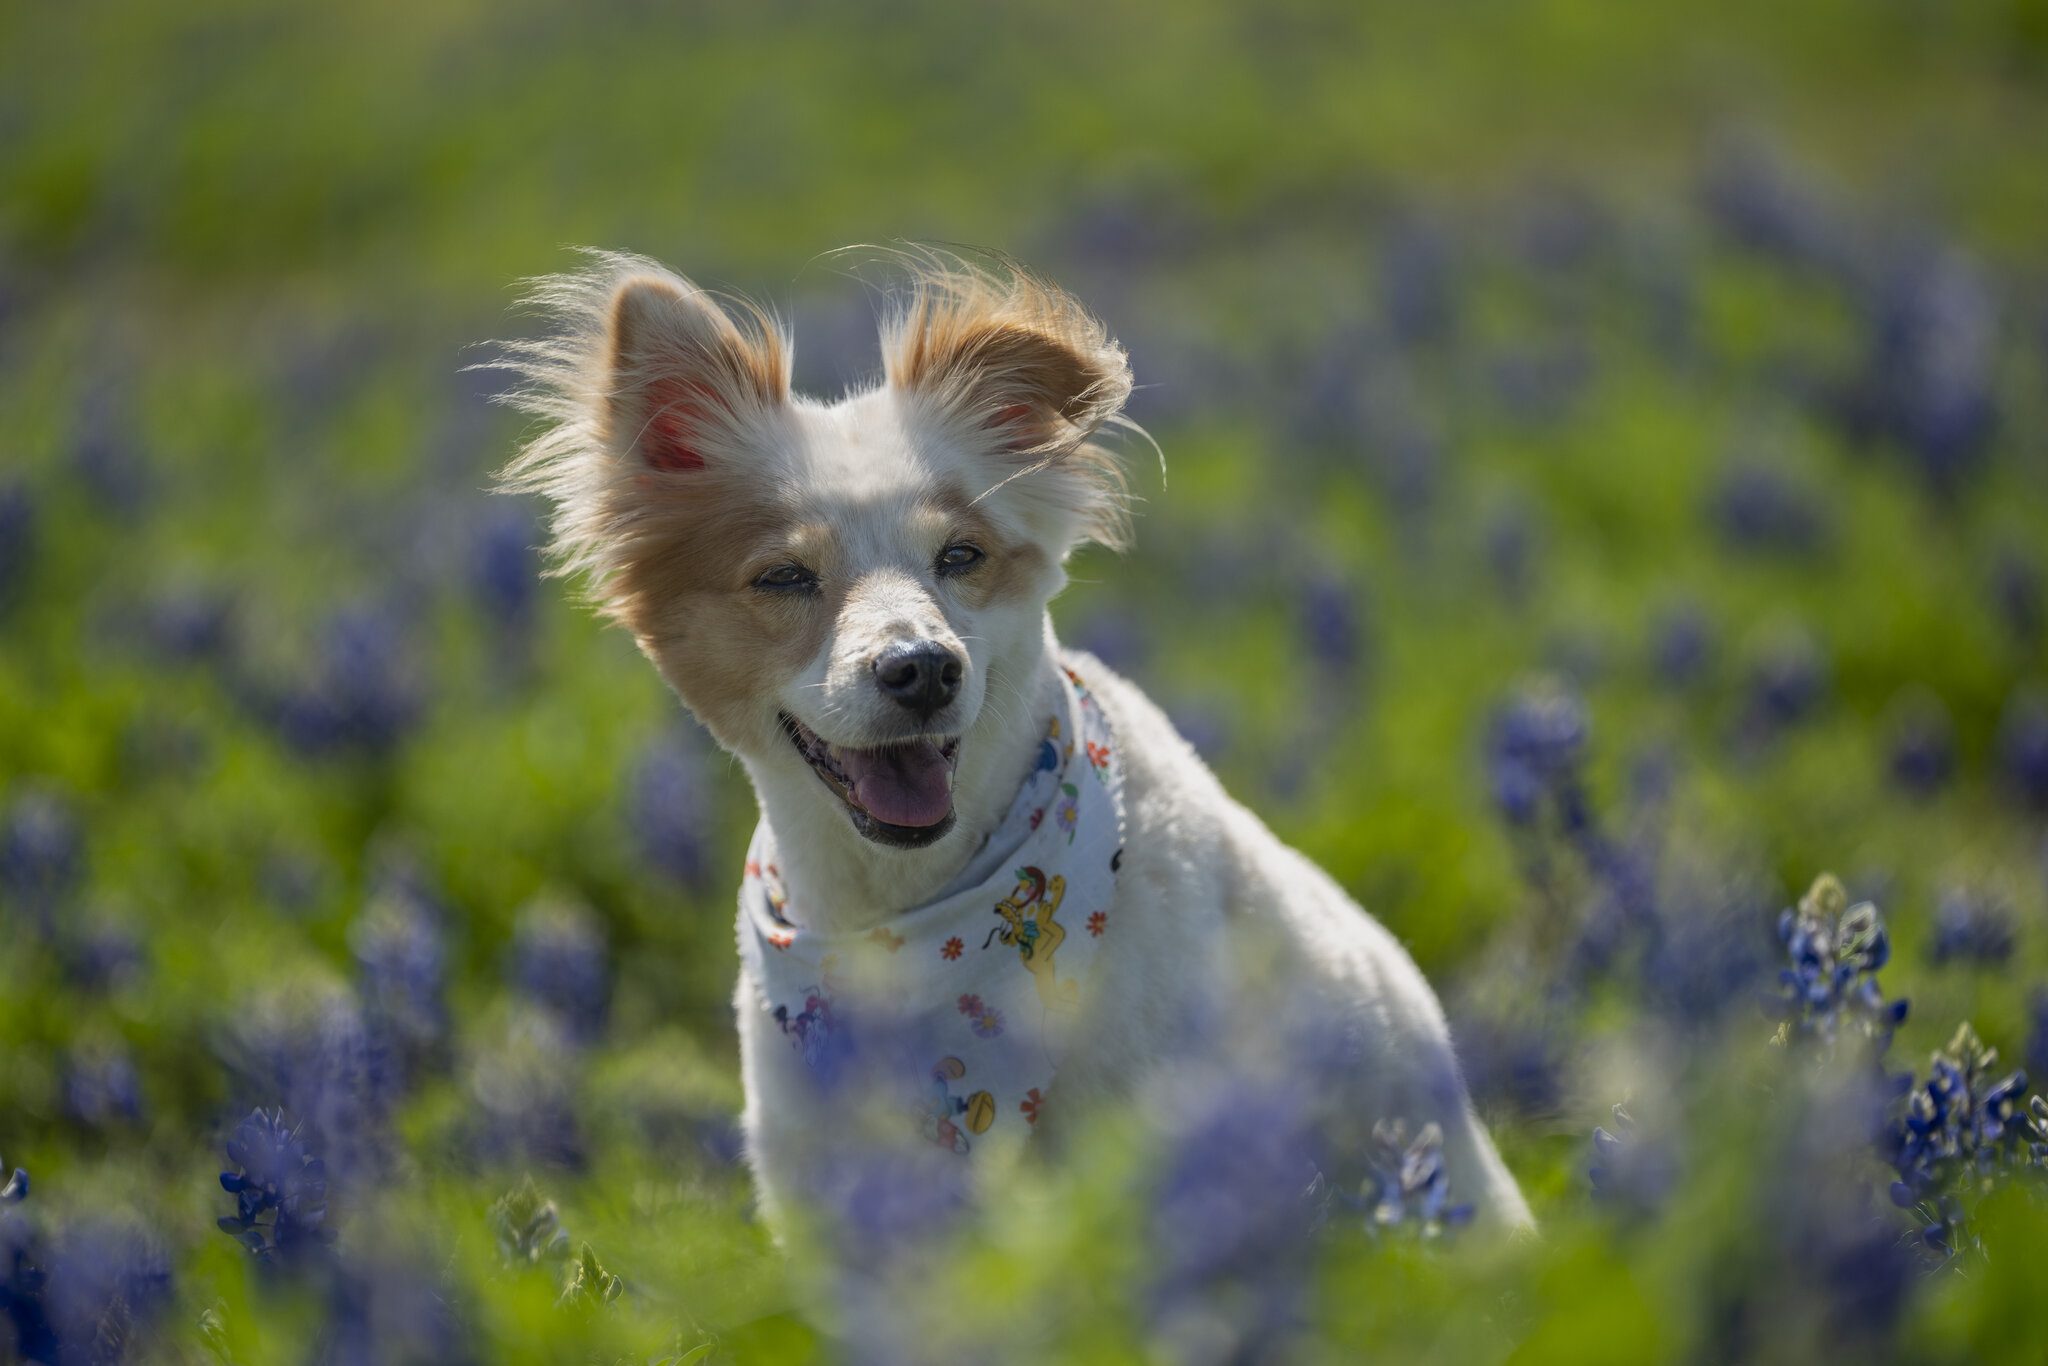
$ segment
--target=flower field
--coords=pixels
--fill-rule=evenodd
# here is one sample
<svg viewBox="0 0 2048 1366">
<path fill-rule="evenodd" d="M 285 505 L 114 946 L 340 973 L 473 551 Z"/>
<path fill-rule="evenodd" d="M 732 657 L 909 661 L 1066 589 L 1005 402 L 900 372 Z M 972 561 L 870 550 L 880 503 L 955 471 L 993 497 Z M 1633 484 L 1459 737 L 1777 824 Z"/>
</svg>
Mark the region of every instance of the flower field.
<svg viewBox="0 0 2048 1366">
<path fill-rule="evenodd" d="M 2048 1270 L 2048 512 L 2048 12 L 2039 3 L 1660 6 L 1172 6 L 710 5 L 148 6 L 128 1 L 0 18 L 0 1359 L 70 1362 L 1973 1361 L 2030 1350 Z M 1207 1073 L 1155 1113 L 1084 1133 L 1072 1160 L 979 1224 L 884 1167 L 855 1174 L 832 1226 L 867 1250 L 847 1273 L 777 1251 L 755 1217 L 737 1136 L 733 899 L 755 810 L 742 774 L 542 561 L 540 509 L 488 491 L 522 433 L 484 339 L 529 334 L 514 282 L 575 264 L 566 243 L 636 250 L 778 306 L 794 327 L 798 388 L 830 394 L 877 371 L 871 297 L 835 246 L 900 238 L 981 243 L 1023 258 L 1087 300 L 1130 351 L 1149 447 L 1133 452 L 1136 548 L 1082 553 L 1053 612 L 1062 637 L 1143 684 L 1240 798 L 1341 881 L 1406 944 L 1442 995 L 1469 1084 L 1543 1231 L 1508 1244 L 1472 1222 L 1428 1132 L 1376 1115 L 1374 1178 L 1339 1189 L 1303 1158 L 1303 1075 Z"/>
</svg>

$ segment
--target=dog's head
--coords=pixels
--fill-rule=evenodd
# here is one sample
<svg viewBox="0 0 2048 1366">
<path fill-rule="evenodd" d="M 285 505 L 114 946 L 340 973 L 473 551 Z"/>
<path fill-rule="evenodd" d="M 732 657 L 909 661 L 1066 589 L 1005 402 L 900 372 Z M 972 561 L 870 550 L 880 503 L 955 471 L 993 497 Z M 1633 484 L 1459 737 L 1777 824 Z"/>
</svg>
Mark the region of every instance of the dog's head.
<svg viewBox="0 0 2048 1366">
<path fill-rule="evenodd" d="M 910 848 L 934 843 L 952 826 L 954 770 L 993 716 L 1019 709 L 1020 670 L 1040 656 L 1045 606 L 1064 581 L 1061 562 L 1084 539 L 1120 544 L 1126 527 L 1123 482 L 1112 453 L 1090 439 L 1118 417 L 1131 383 L 1124 353 L 1073 298 L 1018 268 L 977 268 L 949 255 L 905 255 L 906 285 L 882 328 L 883 382 L 827 404 L 791 394 L 788 339 L 759 307 L 714 296 L 644 259 L 604 255 L 595 271 L 545 282 L 536 300 L 567 324 L 559 336 L 513 346 L 509 365 L 530 381 L 518 400 L 549 423 L 505 474 L 509 488 L 545 493 L 555 504 L 554 548 L 564 570 L 587 573 L 603 611 L 626 627 L 688 707 L 760 776 L 812 783 L 871 840 Z"/>
</svg>

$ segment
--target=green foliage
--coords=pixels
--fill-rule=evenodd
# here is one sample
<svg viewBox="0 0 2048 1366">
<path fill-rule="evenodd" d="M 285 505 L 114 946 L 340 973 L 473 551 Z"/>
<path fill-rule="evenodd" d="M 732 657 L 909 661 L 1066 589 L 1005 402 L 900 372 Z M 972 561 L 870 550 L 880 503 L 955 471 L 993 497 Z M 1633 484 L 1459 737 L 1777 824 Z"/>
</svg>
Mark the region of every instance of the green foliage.
<svg viewBox="0 0 2048 1366">
<path fill-rule="evenodd" d="M 1891 1207 L 1860 1084 L 1875 1039 L 1995 1092 L 1994 1061 L 2048 1064 L 2048 830 L 2020 771 L 2029 701 L 2048 694 L 2043 272 L 2044 4 L 1518 5 L 861 5 L 158 5 L 15 6 L 0 21 L 0 815 L 0 1090 L 0 1212 L 1 1269 L 111 1268 L 95 1309 L 142 1313 L 133 1360 L 822 1361 L 880 1325 L 914 1356 L 1092 1361 L 1225 1355 L 1244 1286 L 1167 1296 L 1154 1206 L 1173 1157 L 1118 1115 L 995 1220 L 850 1286 L 785 1259 L 758 1222 L 737 1148 L 731 896 L 753 811 L 743 775 L 690 728 L 631 643 L 537 576 L 538 513 L 481 492 L 520 434 L 465 365 L 507 331 L 511 281 L 565 266 L 564 242 L 648 250 L 709 283 L 752 288 L 795 314 L 803 385 L 826 394 L 873 371 L 861 293 L 817 252 L 904 236 L 986 243 L 1042 265 L 1097 306 L 1128 345 L 1170 484 L 1137 454 L 1138 549 L 1078 556 L 1054 618 L 1165 704 L 1238 795 L 1379 915 L 1441 987 L 1476 1094 L 1544 1228 L 1539 1240 L 1392 1236 L 1339 1200 L 1290 1277 L 1288 1360 L 1979 1360 L 2032 1342 L 2048 1208 L 2020 1172 L 1929 1188 L 1967 1201 L 1968 1255 L 1893 1282 L 1889 1251 L 1930 1216 Z M 321 1137 L 333 1260 L 267 1265 L 221 1232 L 223 1143 L 254 1108 L 283 1107 Z M 1883 995 L 1831 1049 L 1771 1049 L 1777 911 L 1823 867 L 1800 909 L 1828 927 L 1830 962 L 1872 979 L 1872 901 L 1889 936 Z M 1542 676 L 1582 707 L 1588 735 L 1537 782 L 1532 818 L 1505 819 L 1494 728 L 1505 701 Z M 1627 1101 L 1630 1200 L 1593 1199 L 1591 1130 Z M 1996 398 L 1988 435 L 1898 405 L 1959 375 Z M 0 1302 L 0 1357 L 32 1326 L 21 1297 Z M 91 1242 L 99 1216 L 133 1217 L 148 1236 Z M 1896 776 L 1918 726 L 1929 783 Z M 1705 643 L 1689 665 L 1668 647 L 1689 619 Z"/>
</svg>

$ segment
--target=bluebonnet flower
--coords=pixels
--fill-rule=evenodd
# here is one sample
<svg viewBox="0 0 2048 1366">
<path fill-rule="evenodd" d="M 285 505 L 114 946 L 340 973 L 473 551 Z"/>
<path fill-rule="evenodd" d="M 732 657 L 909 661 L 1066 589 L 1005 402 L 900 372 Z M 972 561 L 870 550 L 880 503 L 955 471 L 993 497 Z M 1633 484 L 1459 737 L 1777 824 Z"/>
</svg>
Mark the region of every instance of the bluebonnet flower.
<svg viewBox="0 0 2048 1366">
<path fill-rule="evenodd" d="M 1951 497 L 1984 462 L 1999 415 L 1994 388 L 1997 321 L 1993 291 L 1974 261 L 1954 250 L 1925 251 L 1885 272 L 1871 301 L 1869 352 L 1859 384 L 1853 423 L 1859 434 L 1883 436 L 1909 452 L 1933 493 Z"/>
<path fill-rule="evenodd" d="M 79 825 L 68 804 L 48 792 L 32 790 L 19 795 L 8 808 L 0 827 L 0 901 L 24 908 L 46 929 L 53 910 L 79 886 L 85 874 L 85 844 Z"/>
<path fill-rule="evenodd" d="M 1395 511 L 1400 514 L 1396 529 L 1407 546 L 1418 546 L 1422 517 L 1429 509 L 1440 482 L 1446 443 L 1441 435 L 1418 420 L 1393 421 L 1371 441 L 1370 448 L 1375 458 L 1376 472 Z"/>
<path fill-rule="evenodd" d="M 1379 297 L 1387 331 L 1399 346 L 1412 347 L 1446 340 L 1455 329 L 1458 300 L 1453 256 L 1448 238 L 1441 225 L 1410 215 L 1397 220 L 1380 241 L 1378 267 Z"/>
<path fill-rule="evenodd" d="M 477 529 L 472 549 L 470 580 L 474 596 L 491 621 L 508 633 L 518 634 L 530 629 L 538 597 L 540 562 L 535 546 L 540 535 L 529 512 L 522 506 L 498 504 Z"/>
<path fill-rule="evenodd" d="M 2026 806 L 2035 811 L 2048 811 L 2048 701 L 2033 694 L 2016 694 L 2006 706 L 1999 730 L 1999 747 L 2006 776 L 2015 792 Z"/>
<path fill-rule="evenodd" d="M 1356 456 L 1385 491 L 1396 512 L 1410 514 L 1397 519 L 1397 530 L 1411 538 L 1437 487 L 1444 442 L 1417 410 L 1404 358 L 1364 329 L 1342 326 L 1322 341 L 1298 378 L 1290 373 L 1281 401 L 1292 405 L 1291 442 L 1316 454 L 1337 453 Z M 1230 586 L 1239 591 L 1264 579 L 1271 562 L 1251 566 L 1257 573 Z M 1206 566 L 1205 576 L 1228 580 L 1231 566 Z"/>
<path fill-rule="evenodd" d="M 861 1250 L 879 1269 L 955 1227 L 968 1212 L 969 1187 L 959 1163 L 935 1165 L 922 1153 L 876 1147 L 850 1150 L 823 1164 L 804 1178 L 812 1207 L 826 1213 L 831 1223 L 830 1235 L 846 1250 Z"/>
<path fill-rule="evenodd" d="M 1627 790 L 1630 801 L 1636 806 L 1652 814 L 1661 813 L 1668 805 L 1680 765 L 1671 747 L 1661 742 L 1652 742 L 1635 751 L 1629 758 L 1627 773 Z"/>
<path fill-rule="evenodd" d="M 148 464 L 125 411 L 125 399 L 110 386 L 102 385 L 87 396 L 70 451 L 70 469 L 99 507 L 125 519 L 139 514 L 151 493 L 152 479 Z"/>
<path fill-rule="evenodd" d="M 1286 1078 L 1215 1077 L 1186 1094 L 1152 1194 L 1148 1241 L 1160 1254 L 1150 1298 L 1158 1335 L 1168 1343 L 1202 1336 L 1271 1344 L 1285 1337 L 1299 1316 L 1301 1279 L 1298 1273 L 1328 1193 L 1314 1156 L 1304 1094 Z"/>
<path fill-rule="evenodd" d="M 1312 660 L 1331 678 L 1339 680 L 1351 677 L 1362 659 L 1363 635 L 1355 592 L 1342 576 L 1328 570 L 1312 573 L 1302 586 L 1300 601 L 1300 626 Z"/>
<path fill-rule="evenodd" d="M 1837 1153 L 1800 1152 L 1767 1179 L 1759 1221 L 1779 1241 L 1778 1256 L 1769 1264 L 1770 1287 L 1785 1312 L 1820 1310 L 1820 1339 L 1828 1349 L 1814 1354 L 1820 1360 L 1850 1344 L 1874 1345 L 1887 1342 L 1911 1295 L 1917 1265 L 1911 1248 L 1900 1239 L 1895 1221 L 1862 1183 L 1850 1180 Z M 1709 1352 L 1705 1359 L 1740 1360 L 1755 1354 L 1739 1352 L 1725 1355 Z M 1783 1331 L 1768 1323 L 1761 1328 L 1765 1335 Z"/>
<path fill-rule="evenodd" d="M 1751 739 L 1764 739 L 1810 715 L 1827 692 L 1826 662 L 1817 644 L 1803 628 L 1793 627 L 1777 632 L 1767 638 L 1750 664 L 1747 681 L 1747 721 Z"/>
<path fill-rule="evenodd" d="M 1659 680 L 1671 687 L 1686 686 L 1698 680 L 1711 662 L 1713 642 L 1711 628 L 1706 616 L 1696 605 L 1686 603 L 1673 606 L 1661 612 L 1651 627 L 1650 659 L 1653 670 Z"/>
<path fill-rule="evenodd" d="M 513 1018 L 500 1041 L 480 1055 L 470 1075 L 470 1092 L 477 1105 L 470 1146 L 486 1161 L 581 1167 L 586 1151 L 573 1085 L 583 1065 L 552 1014 L 524 1010 Z"/>
<path fill-rule="evenodd" d="M 228 1058 L 239 1078 L 239 1095 L 277 1103 L 303 1125 L 307 1139 L 323 1156 L 330 1178 L 345 1184 L 374 1176 L 385 1167 L 390 1152 L 389 1116 L 402 1082 L 402 1070 L 384 1039 L 372 1029 L 353 993 L 334 989 L 309 993 L 302 989 L 239 1012 L 229 1043 Z"/>
<path fill-rule="evenodd" d="M 1719 477 L 1708 504 L 1712 520 L 1724 542 L 1735 549 L 1792 554 L 1809 553 L 1818 547 L 1827 529 L 1823 507 L 1816 497 L 1772 465 L 1745 462 L 1728 467 Z"/>
<path fill-rule="evenodd" d="M 323 754 L 352 751 L 375 755 L 389 754 L 411 729 L 422 709 L 422 695 L 408 659 L 403 624 L 393 611 L 364 606 L 336 611 L 324 624 L 312 675 L 287 692 L 277 709 L 276 724 L 285 743 L 304 754 Z"/>
<path fill-rule="evenodd" d="M 1734 1004 L 1751 1002 L 1758 977 L 1767 970 L 1768 937 L 1760 931 L 1769 919 L 1759 911 L 1766 904 L 1738 882 L 1731 885 L 1717 875 L 1691 876 L 1675 873 L 1662 879 L 1655 921 L 1642 916 L 1641 988 L 1644 1002 L 1673 1024 L 1694 1026 L 1714 1023 Z"/>
<path fill-rule="evenodd" d="M 97 915 L 63 934 L 60 945 L 60 956 L 67 979 L 82 990 L 103 993 L 123 988 L 139 976 L 144 964 L 144 950 L 132 929 L 125 923 L 105 915 Z"/>
<path fill-rule="evenodd" d="M 238 1124 L 225 1145 L 231 1167 L 220 1174 L 221 1188 L 236 1197 L 236 1214 L 217 1219 L 218 1226 L 239 1241 L 259 1261 L 273 1265 L 298 1266 L 323 1254 L 335 1233 L 327 1223 L 327 1180 L 325 1163 L 311 1151 L 301 1126 L 287 1124 L 282 1111 L 257 1109 Z"/>
<path fill-rule="evenodd" d="M 1508 417 L 1526 426 L 1554 425 L 1570 415 L 1596 375 L 1592 352 L 1582 340 L 1564 339 L 1541 345 L 1522 346 L 1495 355 L 1487 370 L 1492 393 Z"/>
<path fill-rule="evenodd" d="M 588 1046 L 602 1035 L 609 1011 L 610 975 L 607 939 L 603 923 L 587 908 L 571 902 L 548 900 L 532 903 L 520 913 L 514 932 L 512 951 L 512 978 L 523 996 L 553 1012 L 573 1042 Z"/>
<path fill-rule="evenodd" d="M 1495 804 L 1511 825 L 1526 826 L 1535 823 L 1546 803 L 1556 803 L 1569 825 L 1583 809 L 1582 768 L 1587 752 L 1588 722 L 1583 705 L 1572 692 L 1554 684 L 1528 686 L 1494 709 L 1489 725 L 1487 741 L 1488 768 Z"/>
<path fill-rule="evenodd" d="M 2022 646 L 2031 646 L 2039 640 L 2048 617 L 2040 571 L 2036 565 L 2016 549 L 2006 548 L 1995 558 L 1990 583 L 1992 604 L 1995 612 L 2015 641 Z"/>
<path fill-rule="evenodd" d="M 94 1214 L 73 1221 L 55 1238 L 44 1294 L 50 1325 L 61 1348 L 59 1361 L 117 1362 L 132 1348 L 152 1343 L 154 1321 L 171 1301 L 173 1284 L 167 1252 L 146 1227 L 130 1216 Z"/>
<path fill-rule="evenodd" d="M 1660 1208 L 1676 1184 L 1678 1173 L 1675 1158 L 1666 1146 L 1639 1134 L 1633 1117 L 1621 1103 L 1612 1107 L 1615 1132 L 1597 1125 L 1592 1134 L 1594 1160 L 1587 1170 L 1594 1198 L 1604 1204 L 1638 1215 L 1651 1214 Z"/>
<path fill-rule="evenodd" d="M 326 421 L 367 379 L 377 358 L 389 354 L 390 338 L 380 337 L 367 319 L 352 317 L 321 325 L 317 330 L 296 327 L 286 343 L 272 349 L 266 358 L 272 366 L 266 385 L 291 397 L 282 409 L 289 419 L 308 425 Z M 482 386 L 478 371 L 456 371 L 457 381 Z"/>
<path fill-rule="evenodd" d="M 150 649 L 159 657 L 172 662 L 187 663 L 220 658 L 233 640 L 234 602 L 229 595 L 215 590 L 189 587 L 166 591 L 151 598 L 144 607 L 142 634 Z"/>
<path fill-rule="evenodd" d="M 971 1183 L 964 1165 L 954 1160 L 936 1164 L 897 1144 L 866 1146 L 841 1145 L 830 1158 L 812 1163 L 802 1175 L 804 1207 L 819 1216 L 818 1235 L 838 1252 L 838 1274 L 831 1288 L 837 1329 L 848 1346 L 847 1359 L 861 1362 L 906 1362 L 928 1359 L 921 1314 L 899 1298 L 915 1272 L 917 1254 L 953 1239 L 971 1213 Z"/>
<path fill-rule="evenodd" d="M 1947 710 L 1932 695 L 1923 695 L 1906 700 L 1893 709 L 1888 770 L 1894 782 L 1909 795 L 1923 799 L 1937 792 L 1952 777 L 1955 761 L 1954 729 Z"/>
<path fill-rule="evenodd" d="M 1489 1009 L 1480 1009 L 1467 1002 L 1454 1012 L 1451 1031 L 1462 1073 L 1475 1103 L 1484 1108 L 1505 1107 L 1522 1116 L 1547 1117 L 1557 1115 L 1565 1096 L 1568 1061 L 1565 1032 L 1556 1020 L 1542 1017 L 1524 1018 Z"/>
<path fill-rule="evenodd" d="M 1683 246 L 1657 239 L 1637 237 L 1630 242 L 1629 278 L 1645 324 L 1645 332 L 1655 355 L 1667 366 L 1681 371 L 1689 367 L 1699 358 L 1699 286 Z"/>
<path fill-rule="evenodd" d="M 350 941 L 361 975 L 363 998 L 371 1026 L 382 1044 L 402 1060 L 409 1075 L 437 1059 L 450 1029 L 444 991 L 446 951 L 436 902 L 400 879 L 387 879 L 350 930 Z"/>
<path fill-rule="evenodd" d="M 35 501 L 26 483 L 18 480 L 0 486 L 0 614 L 4 612 L 25 595 L 26 585 L 36 557 L 38 520 Z"/>
<path fill-rule="evenodd" d="M 1368 379 L 1379 359 L 1377 342 L 1369 331 L 1353 324 L 1334 329 L 1315 349 L 1291 391 L 1292 419 L 1289 435 L 1296 446 L 1351 451 L 1367 445 L 1387 421 L 1385 414 L 1376 414 L 1369 393 Z"/>
<path fill-rule="evenodd" d="M 1510 604 L 1526 602 L 1531 586 L 1537 543 L 1536 530 L 1528 511 L 1519 504 L 1508 504 L 1498 509 L 1487 519 L 1484 529 L 1484 559 L 1497 587 Z"/>
<path fill-rule="evenodd" d="M 97 1129 L 138 1122 L 142 1118 L 143 1106 L 140 1078 L 128 1051 L 117 1046 L 74 1050 L 67 1058 L 63 1073 L 64 1109 L 75 1122 Z"/>
<path fill-rule="evenodd" d="M 1648 830 L 1619 838 L 1603 825 L 1586 778 L 1588 723 L 1582 703 L 1572 691 L 1553 682 L 1524 687 L 1494 710 L 1488 734 L 1488 764 L 1496 806 L 1519 835 L 1525 873 L 1553 915 L 1562 915 L 1574 903 L 1585 907 L 1575 924 L 1560 927 L 1570 934 L 1566 982 L 1574 983 L 1611 967 L 1632 944 L 1640 948 L 1652 997 L 1704 1013 L 1720 999 L 1714 984 L 1746 960 L 1721 950 L 1721 916 L 1697 938 L 1716 952 L 1698 962 L 1678 962 L 1662 948 L 1670 936 L 1659 910 L 1658 844 Z M 1580 864 L 1590 883 L 1584 898 L 1560 881 L 1548 835 L 1555 835 Z"/>
<path fill-rule="evenodd" d="M 1405 1120 L 1379 1120 L 1374 1125 L 1367 1177 L 1361 1192 L 1368 1214 L 1368 1228 L 1379 1230 L 1405 1226 L 1423 1240 L 1438 1237 L 1447 1229 L 1469 1222 L 1475 1210 L 1470 1203 L 1452 1203 L 1448 1171 L 1443 1162 L 1441 1129 L 1434 1123 L 1424 1124 L 1410 1141 Z"/>
<path fill-rule="evenodd" d="M 478 1361 L 475 1326 L 464 1324 L 453 1290 L 440 1270 L 405 1250 L 386 1247 L 377 1256 L 338 1256 L 324 1279 L 323 1305 L 325 1312 L 316 1359 L 338 1363 L 427 1362 L 458 1366 Z"/>
<path fill-rule="evenodd" d="M 1205 761 L 1213 765 L 1223 760 L 1230 750 L 1233 736 L 1226 711 L 1196 700 L 1177 703 L 1171 710 L 1171 719 L 1175 729 Z"/>
<path fill-rule="evenodd" d="M 14 1168 L 4 1183 L 0 1183 L 0 1351 L 11 1349 L 23 1361 L 56 1362 L 58 1347 L 54 1329 L 49 1321 L 44 1297 L 47 1281 L 47 1251 L 41 1228 L 22 1207 L 30 1192 L 30 1178 L 24 1169 Z M 8 1170 L 0 1162 L 0 1173 Z"/>
<path fill-rule="evenodd" d="M 2048 1102 L 2028 1104 L 2024 1071 L 1997 1077 L 1997 1050 L 1985 1046 L 1968 1023 L 1963 1023 L 1943 1050 L 1933 1054 L 1927 1078 L 1909 1091 L 1903 1115 L 1890 1126 L 1884 1142 L 1897 1178 L 1890 1191 L 1895 1205 L 1914 1210 L 1922 1222 L 1922 1244 L 1943 1259 L 1980 1245 L 1970 1231 L 1963 1197 L 2000 1172 L 2037 1165 L 2048 1150 Z"/>
<path fill-rule="evenodd" d="M 1811 188 L 1812 179 L 1789 166 L 1774 150 L 1752 138 L 1730 139 L 1713 155 L 1701 183 L 1701 203 L 1710 221 L 1733 242 L 1746 249 L 1794 266 L 1810 266 L 1828 261 L 1837 254 L 1834 244 L 1838 231 L 1833 212 Z"/>
<path fill-rule="evenodd" d="M 1880 1053 L 1908 1012 L 1907 1000 L 1885 1000 L 1876 977 L 1890 959 L 1890 940 L 1877 906 L 1867 901 L 1851 906 L 1840 880 L 1824 873 L 1794 907 L 1781 912 L 1777 928 L 1790 964 L 1779 972 L 1781 993 L 1775 1004 L 1782 1021 L 1776 1042 L 1813 1038 L 1832 1045 L 1845 1025 L 1876 1041 Z"/>
<path fill-rule="evenodd" d="M 1173 257 L 1186 253 L 1199 239 L 1204 214 L 1179 185 L 1152 180 L 1152 185 L 1121 184 L 1091 189 L 1072 199 L 1049 235 L 1046 255 L 1064 259 L 1083 272 L 1122 277 L 1157 267 Z"/>
<path fill-rule="evenodd" d="M 388 1167 L 391 1151 L 390 1115 L 403 1082 L 402 1068 L 386 1041 L 373 1029 L 353 993 L 339 993 L 316 1009 L 309 1032 L 298 1040 L 299 1053 L 281 1095 L 289 1112 L 299 1116 L 322 1152 L 333 1176 L 344 1184 L 368 1180 Z"/>
<path fill-rule="evenodd" d="M 1975 964 L 2000 964 L 2010 957 L 2016 945 L 2016 928 L 2007 910 L 1982 889 L 1955 886 L 1944 889 L 1938 900 L 1933 932 L 1928 951 L 1931 961 L 1938 965 L 1954 960 Z"/>
<path fill-rule="evenodd" d="M 643 859 L 676 882 L 693 886 L 701 884 L 709 870 L 705 843 L 709 816 L 701 764 L 696 753 L 680 736 L 672 735 L 648 749 L 630 775 L 628 795 L 628 819 Z"/>
<path fill-rule="evenodd" d="M 1531 266 L 1551 272 L 1567 272 L 1586 264 L 1609 239 L 1611 228 L 1607 212 L 1586 186 L 1558 182 L 1532 184 L 1517 196 L 1511 215 L 1516 253 Z"/>
<path fill-rule="evenodd" d="M 1116 605 L 1090 612 L 1070 631 L 1061 631 L 1062 639 L 1094 655 L 1119 674 L 1134 675 L 1142 672 L 1151 654 L 1151 637 L 1143 615 L 1126 606 Z"/>
</svg>

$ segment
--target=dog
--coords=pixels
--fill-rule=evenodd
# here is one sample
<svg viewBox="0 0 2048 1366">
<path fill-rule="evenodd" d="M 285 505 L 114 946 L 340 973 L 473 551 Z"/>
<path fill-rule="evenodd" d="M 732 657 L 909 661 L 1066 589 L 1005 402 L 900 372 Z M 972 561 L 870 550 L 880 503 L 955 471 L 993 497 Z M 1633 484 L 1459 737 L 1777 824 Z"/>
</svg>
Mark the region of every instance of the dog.
<svg viewBox="0 0 2048 1366">
<path fill-rule="evenodd" d="M 1334 882 L 1230 797 L 1157 706 L 1095 659 L 1061 651 L 1048 613 L 1070 555 L 1086 541 L 1124 549 L 1132 526 L 1116 441 L 1133 381 L 1125 351 L 1073 296 L 1008 260 L 909 248 L 890 257 L 901 280 L 881 327 L 882 376 L 828 403 L 791 392 L 791 342 L 769 312 L 631 255 L 595 254 L 588 270 L 543 280 L 532 297 L 555 328 L 502 357 L 525 380 L 511 400 L 542 420 L 500 483 L 549 500 L 556 572 L 584 576 L 602 614 L 624 627 L 697 721 L 745 767 L 761 812 L 742 882 L 737 1016 L 746 1099 L 742 1129 L 763 1215 L 786 1245 L 854 1147 L 898 1138 L 938 1175 L 979 1162 L 1055 1161 L 1091 1114 L 1151 1107 L 1193 1069 L 1236 1065 L 1257 1076 L 1313 1058 L 1303 1094 L 1327 1162 L 1341 1172 L 1380 1118 L 1434 1127 L 1453 1190 L 1498 1228 L 1532 1228 L 1530 1210 L 1473 1110 L 1438 1001 L 1408 953 Z"/>
</svg>

